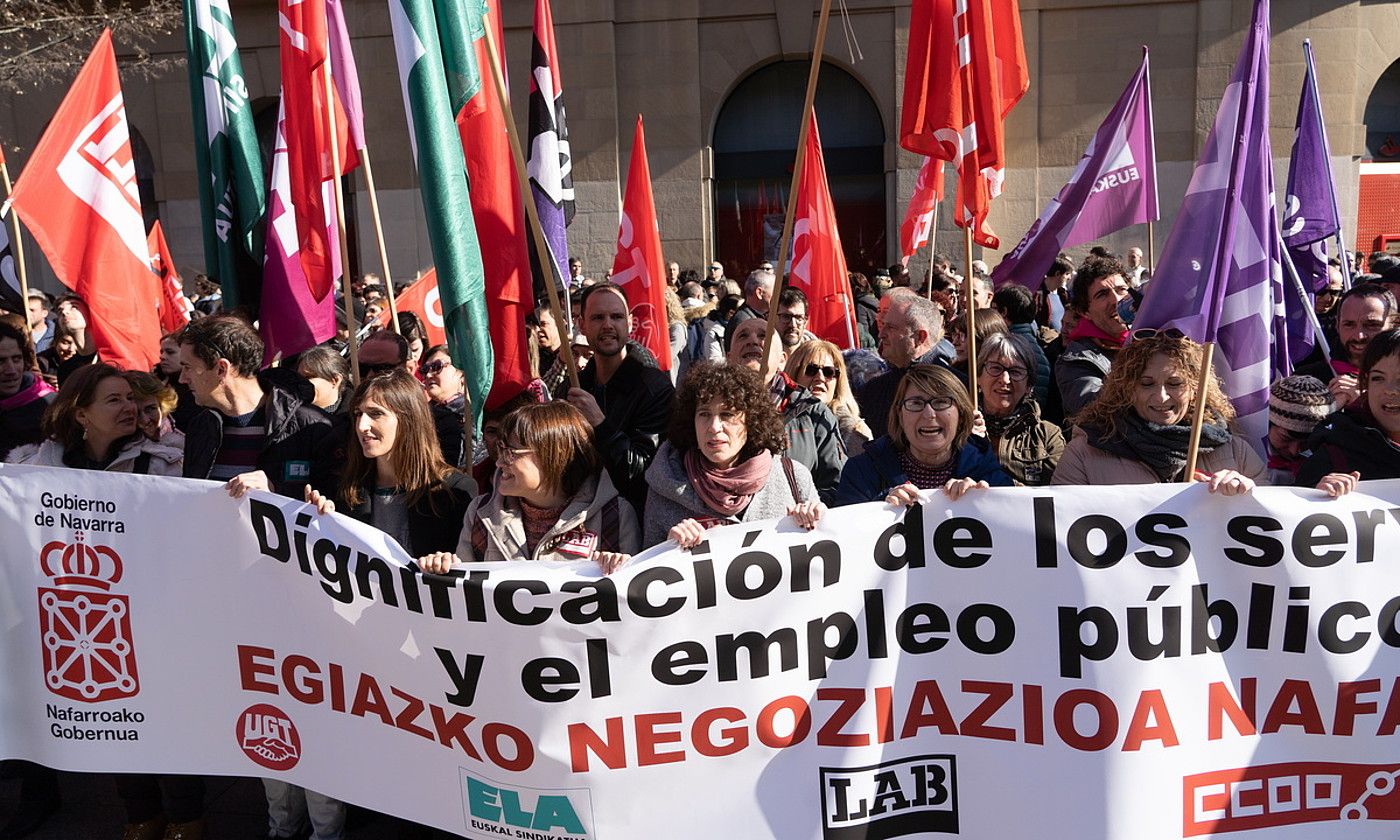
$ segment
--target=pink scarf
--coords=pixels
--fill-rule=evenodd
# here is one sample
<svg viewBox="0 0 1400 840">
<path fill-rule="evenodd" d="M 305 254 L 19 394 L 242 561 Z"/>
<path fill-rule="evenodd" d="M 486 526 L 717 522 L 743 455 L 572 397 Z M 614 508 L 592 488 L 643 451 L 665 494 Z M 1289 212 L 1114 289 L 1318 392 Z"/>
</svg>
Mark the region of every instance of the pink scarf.
<svg viewBox="0 0 1400 840">
<path fill-rule="evenodd" d="M 1081 317 L 1068 337 L 1066 343 L 1070 343 L 1085 338 L 1091 339 L 1120 349 L 1125 343 L 1128 333 L 1126 329 L 1116 335 L 1109 334 L 1097 326 L 1087 317 Z"/>
<path fill-rule="evenodd" d="M 0 400 L 0 410 L 8 411 L 28 404 L 49 394 L 55 393 L 55 389 L 37 374 L 25 374 L 33 378 L 28 387 L 23 387 L 13 395 Z"/>
<path fill-rule="evenodd" d="M 772 454 L 765 450 L 727 469 L 716 467 L 697 450 L 691 450 L 685 454 L 684 464 L 687 475 L 700 500 L 712 511 L 723 516 L 736 516 L 748 506 L 753 496 L 766 483 L 772 467 Z"/>
</svg>

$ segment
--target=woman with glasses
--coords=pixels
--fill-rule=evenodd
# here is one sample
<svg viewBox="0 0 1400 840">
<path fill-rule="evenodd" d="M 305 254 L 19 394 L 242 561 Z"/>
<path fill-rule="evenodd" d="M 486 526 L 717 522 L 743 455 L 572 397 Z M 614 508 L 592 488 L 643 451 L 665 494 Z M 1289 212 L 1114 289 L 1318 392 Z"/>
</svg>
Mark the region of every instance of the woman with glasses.
<svg viewBox="0 0 1400 840">
<path fill-rule="evenodd" d="M 787 361 L 785 373 L 798 384 L 806 388 L 833 412 L 837 418 L 844 445 L 849 457 L 860 453 L 873 436 L 869 427 L 862 418 L 851 387 L 846 365 L 838 347 L 833 343 L 821 339 L 802 343 L 793 350 Z"/>
<path fill-rule="evenodd" d="M 1234 410 L 1213 374 L 1208 379 L 1205 395 L 1196 394 L 1203 360 L 1202 347 L 1176 330 L 1140 329 L 1132 333 L 1132 339 L 1117 355 L 1096 398 L 1076 415 L 1076 430 L 1057 467 L 1052 485 L 1093 485 L 1138 484 L 1199 480 L 1207 482 L 1210 491 L 1230 495 L 1246 494 L 1258 483 L 1266 483 L 1265 464 L 1251 446 L 1233 430 Z M 1193 412 L 1198 399 L 1205 401 L 1205 421 L 1202 427 L 1195 475 L 1185 475 Z"/>
<path fill-rule="evenodd" d="M 1038 379 L 1034 350 L 1028 338 L 1003 332 L 990 334 L 978 349 L 978 384 L 986 436 L 1002 467 L 1018 485 L 1041 486 L 1049 484 L 1066 443 L 1059 426 L 1042 419 L 1040 407 L 1032 393 Z"/>
<path fill-rule="evenodd" d="M 365 378 L 348 400 L 353 439 L 347 448 L 345 467 L 334 503 L 308 487 L 306 498 L 322 512 L 337 510 L 387 533 L 417 559 L 423 571 L 445 571 L 453 562 L 452 552 L 457 545 L 465 512 L 476 491 L 475 483 L 441 458 L 427 401 L 415 377 L 403 370 L 394 370 Z"/>
<path fill-rule="evenodd" d="M 836 505 L 885 500 L 888 504 L 907 505 L 916 501 L 921 490 L 942 489 L 950 499 L 958 499 L 970 489 L 1012 485 L 1012 480 L 1002 468 L 986 440 L 971 435 L 973 415 L 970 395 L 950 370 L 932 365 L 913 365 L 899 382 L 887 421 L 887 434 L 869 443 L 862 454 L 848 461 L 836 491 Z"/>
<path fill-rule="evenodd" d="M 593 429 L 578 409 L 564 401 L 524 405 L 507 415 L 501 422 L 494 486 L 471 504 L 456 554 L 462 561 L 594 561 L 607 574 L 617 569 L 641 548 L 636 515 L 630 504 L 617 493 L 596 450 Z"/>
<path fill-rule="evenodd" d="M 693 368 L 677 392 L 669 431 L 646 475 L 649 490 L 645 506 L 644 543 L 649 546 L 670 538 L 684 549 L 698 545 L 709 527 L 737 522 L 754 521 L 790 515 L 803 527 L 812 528 L 825 511 L 808 468 L 783 454 L 787 443 L 782 419 L 758 374 L 746 366 L 702 364 Z"/>
</svg>

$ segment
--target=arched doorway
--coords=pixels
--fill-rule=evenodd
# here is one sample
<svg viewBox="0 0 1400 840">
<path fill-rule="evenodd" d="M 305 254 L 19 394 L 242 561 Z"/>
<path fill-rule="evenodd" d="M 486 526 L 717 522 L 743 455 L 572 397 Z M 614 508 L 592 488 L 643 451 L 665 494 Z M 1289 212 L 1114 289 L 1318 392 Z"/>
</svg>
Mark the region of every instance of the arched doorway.
<svg viewBox="0 0 1400 840">
<path fill-rule="evenodd" d="M 740 279 L 764 259 L 775 259 L 792 175 L 809 65 L 808 61 L 781 61 L 756 70 L 736 86 L 719 111 L 713 135 L 714 165 L 713 191 L 715 255 L 725 266 L 727 276 Z M 815 103 L 828 178 L 847 262 L 852 270 L 864 271 L 885 261 L 886 197 L 884 170 L 885 129 L 877 104 L 857 79 L 838 66 L 826 62 L 821 69 Z"/>
<path fill-rule="evenodd" d="M 1366 128 L 1366 143 L 1367 155 L 1375 161 L 1400 161 L 1400 61 L 1395 61 L 1380 77 L 1367 100 L 1363 118 Z"/>
</svg>

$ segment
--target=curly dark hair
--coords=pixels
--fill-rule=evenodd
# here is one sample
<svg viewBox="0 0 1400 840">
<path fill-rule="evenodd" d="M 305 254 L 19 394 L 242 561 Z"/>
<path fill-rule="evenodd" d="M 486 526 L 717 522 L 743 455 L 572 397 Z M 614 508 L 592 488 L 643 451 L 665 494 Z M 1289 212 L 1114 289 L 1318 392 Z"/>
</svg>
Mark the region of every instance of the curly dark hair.
<svg viewBox="0 0 1400 840">
<path fill-rule="evenodd" d="M 1081 315 L 1087 312 L 1090 298 L 1089 287 L 1095 281 L 1115 275 L 1126 278 L 1127 274 L 1126 270 L 1119 261 L 1107 257 L 1089 256 L 1077 271 L 1070 293 L 1070 305 Z"/>
<path fill-rule="evenodd" d="M 747 442 L 739 454 L 742 461 L 764 449 L 778 454 L 788 447 L 782 418 L 773 403 L 772 397 L 757 373 L 746 367 L 724 364 L 704 363 L 692 367 L 678 389 L 667 440 L 680 452 L 688 452 L 698 447 L 695 426 L 695 416 L 699 406 L 716 400 L 733 410 L 742 412 L 747 434 Z"/>
</svg>

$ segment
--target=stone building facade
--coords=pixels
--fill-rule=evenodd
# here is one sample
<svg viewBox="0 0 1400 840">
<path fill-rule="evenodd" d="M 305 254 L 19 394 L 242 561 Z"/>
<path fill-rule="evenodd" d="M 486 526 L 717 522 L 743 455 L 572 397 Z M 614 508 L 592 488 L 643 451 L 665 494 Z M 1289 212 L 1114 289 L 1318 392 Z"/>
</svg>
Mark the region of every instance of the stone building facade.
<svg viewBox="0 0 1400 840">
<path fill-rule="evenodd" d="M 695 269 L 719 255 L 735 274 L 752 266 L 764 217 L 781 208 L 797 137 L 797 121 L 819 4 L 810 0 L 553 0 L 578 204 L 569 247 L 597 277 L 611 265 L 634 120 L 643 114 L 663 244 L 670 258 Z M 1092 133 L 1136 68 L 1143 44 L 1150 46 L 1162 217 L 1154 238 L 1161 247 L 1250 21 L 1251 0 L 1022 0 L 1022 21 L 1032 87 L 1009 119 L 1007 185 L 989 220 L 1010 249 L 1067 178 Z M 897 228 L 922 160 L 898 148 L 897 129 L 910 12 L 908 0 L 848 0 L 837 3 L 825 47 L 818 115 L 852 269 L 890 263 L 898 257 Z M 1273 0 L 1272 141 L 1282 189 L 1303 71 L 1302 40 L 1313 40 L 1344 215 L 1354 220 L 1359 160 L 1373 156 L 1386 131 L 1400 133 L 1400 3 L 1377 0 Z M 368 134 L 395 280 L 407 279 L 432 262 L 411 157 L 386 4 L 381 0 L 345 0 L 364 87 Z M 127 82 L 125 93 L 150 218 L 160 218 L 186 278 L 202 266 L 187 80 L 183 69 L 154 80 Z M 277 16 L 272 0 L 232 0 L 246 77 L 264 134 L 270 133 L 278 81 Z M 17 170 L 64 92 L 57 87 L 0 101 L 0 131 Z M 533 0 L 503 0 L 509 77 L 518 121 L 523 132 Z M 361 271 L 379 270 L 363 180 L 355 178 L 353 211 Z M 944 210 L 938 228 L 939 249 L 958 254 L 961 237 Z M 1141 227 L 1108 238 L 1116 250 L 1147 242 Z M 184 44 L 173 37 L 162 49 L 179 52 Z"/>
</svg>

